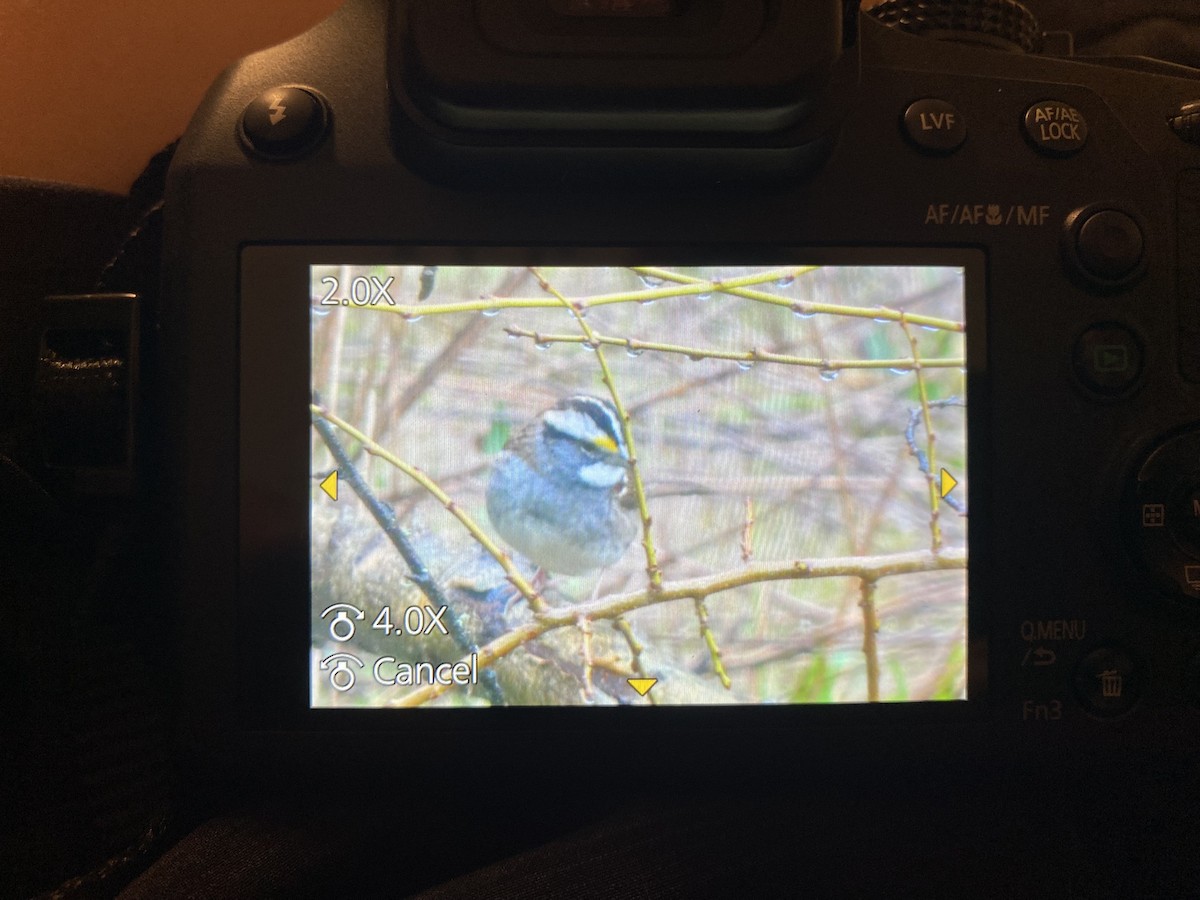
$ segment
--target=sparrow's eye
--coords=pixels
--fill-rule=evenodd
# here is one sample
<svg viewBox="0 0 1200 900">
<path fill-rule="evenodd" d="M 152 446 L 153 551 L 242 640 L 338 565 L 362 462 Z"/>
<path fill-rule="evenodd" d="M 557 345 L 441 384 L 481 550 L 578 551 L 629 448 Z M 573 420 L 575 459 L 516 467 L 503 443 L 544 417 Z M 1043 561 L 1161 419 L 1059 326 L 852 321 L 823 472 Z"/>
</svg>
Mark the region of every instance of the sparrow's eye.
<svg viewBox="0 0 1200 900">
<path fill-rule="evenodd" d="M 574 397 L 544 414 L 543 421 L 548 435 L 553 438 L 570 440 L 582 450 L 589 458 L 604 459 L 614 456 L 626 457 L 615 414 L 609 406 L 594 398 Z"/>
<path fill-rule="evenodd" d="M 612 439 L 607 436 L 603 436 L 592 440 L 582 440 L 577 443 L 590 458 L 601 459 L 609 458 L 619 453 L 616 443 Z"/>
</svg>

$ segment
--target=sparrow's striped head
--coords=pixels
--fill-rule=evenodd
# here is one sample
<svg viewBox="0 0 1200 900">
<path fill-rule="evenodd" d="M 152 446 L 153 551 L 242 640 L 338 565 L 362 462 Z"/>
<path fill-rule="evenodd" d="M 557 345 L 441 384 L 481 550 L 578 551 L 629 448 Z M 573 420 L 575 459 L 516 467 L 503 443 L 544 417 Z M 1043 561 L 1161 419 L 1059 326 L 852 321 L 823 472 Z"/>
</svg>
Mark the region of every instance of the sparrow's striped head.
<svg viewBox="0 0 1200 900">
<path fill-rule="evenodd" d="M 584 482 L 597 487 L 610 487 L 624 481 L 629 454 L 618 413 L 611 402 L 587 395 L 575 395 L 562 400 L 543 414 L 547 439 L 571 440 L 596 462 L 580 468 L 580 477 Z"/>
</svg>

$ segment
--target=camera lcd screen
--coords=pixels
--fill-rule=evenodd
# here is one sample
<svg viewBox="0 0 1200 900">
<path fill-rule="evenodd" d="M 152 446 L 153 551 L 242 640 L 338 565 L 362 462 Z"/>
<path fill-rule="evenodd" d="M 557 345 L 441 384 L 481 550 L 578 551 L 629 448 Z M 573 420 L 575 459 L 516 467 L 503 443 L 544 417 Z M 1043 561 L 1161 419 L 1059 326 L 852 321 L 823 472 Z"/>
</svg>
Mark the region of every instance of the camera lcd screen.
<svg viewBox="0 0 1200 900">
<path fill-rule="evenodd" d="M 798 265 L 618 266 L 311 265 L 311 707 L 318 708 L 893 703 L 967 699 L 967 378 L 964 269 L 956 266 Z"/>
</svg>

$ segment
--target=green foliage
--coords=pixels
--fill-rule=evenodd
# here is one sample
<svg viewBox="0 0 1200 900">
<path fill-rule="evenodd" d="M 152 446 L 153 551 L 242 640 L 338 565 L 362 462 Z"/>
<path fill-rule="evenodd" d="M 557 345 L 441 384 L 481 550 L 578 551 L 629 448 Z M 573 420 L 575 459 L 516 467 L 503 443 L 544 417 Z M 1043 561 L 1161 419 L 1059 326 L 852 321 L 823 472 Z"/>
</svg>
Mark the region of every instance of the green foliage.
<svg viewBox="0 0 1200 900">
<path fill-rule="evenodd" d="M 833 671 L 828 656 L 823 650 L 814 654 L 811 664 L 803 671 L 791 693 L 789 700 L 794 703 L 830 703 L 833 698 L 833 687 L 837 673 Z"/>
<path fill-rule="evenodd" d="M 965 661 L 966 651 L 964 642 L 958 641 L 953 644 L 942 673 L 929 699 L 936 700 L 953 700 L 961 698 L 961 688 L 962 674 L 965 670 Z"/>
<path fill-rule="evenodd" d="M 497 409 L 496 413 L 492 420 L 489 428 L 482 440 L 481 448 L 484 454 L 490 456 L 500 452 L 508 440 L 512 430 L 512 426 L 504 412 L 503 403 Z"/>
</svg>

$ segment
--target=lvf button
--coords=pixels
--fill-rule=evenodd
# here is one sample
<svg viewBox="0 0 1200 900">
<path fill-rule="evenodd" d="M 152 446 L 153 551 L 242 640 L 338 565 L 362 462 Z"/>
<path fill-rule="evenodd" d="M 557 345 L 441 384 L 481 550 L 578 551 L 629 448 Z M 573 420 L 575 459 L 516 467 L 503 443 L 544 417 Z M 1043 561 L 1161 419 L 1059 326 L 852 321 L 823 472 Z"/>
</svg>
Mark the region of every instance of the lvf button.
<svg viewBox="0 0 1200 900">
<path fill-rule="evenodd" d="M 1088 134 L 1088 126 L 1081 112 L 1068 104 L 1048 99 L 1030 106 L 1024 117 L 1024 128 L 1026 135 L 1036 149 L 1045 154 L 1055 156 L 1070 156 L 1084 147 Z"/>
<path fill-rule="evenodd" d="M 946 154 L 957 150 L 966 139 L 967 131 L 965 121 L 955 106 L 941 99 L 928 98 L 914 101 L 906 110 L 903 117 L 903 127 L 908 137 L 917 147 L 933 153 Z"/>
<path fill-rule="evenodd" d="M 323 137 L 328 127 L 329 115 L 325 102 L 315 91 L 295 86 L 279 86 L 264 92 L 248 104 L 243 113 L 241 124 L 242 139 L 250 148 L 265 156 L 277 159 L 298 157 L 312 149 Z"/>
<path fill-rule="evenodd" d="M 1076 669 L 1074 683 L 1076 694 L 1083 707 L 1095 716 L 1112 717 L 1122 715 L 1132 709 L 1141 695 L 1144 676 L 1130 654 L 1118 647 L 1103 647 L 1092 651 L 1081 659 Z"/>
</svg>

